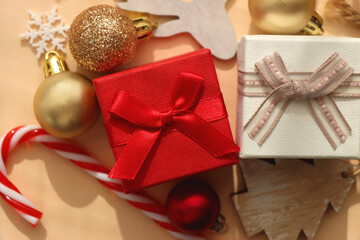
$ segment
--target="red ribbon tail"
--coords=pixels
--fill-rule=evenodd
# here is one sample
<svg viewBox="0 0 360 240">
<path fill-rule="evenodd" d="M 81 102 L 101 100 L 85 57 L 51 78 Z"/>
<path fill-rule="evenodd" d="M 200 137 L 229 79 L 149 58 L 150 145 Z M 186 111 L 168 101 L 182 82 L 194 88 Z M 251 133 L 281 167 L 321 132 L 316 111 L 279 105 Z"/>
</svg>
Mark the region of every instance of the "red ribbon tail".
<svg viewBox="0 0 360 240">
<path fill-rule="evenodd" d="M 118 179 L 134 180 L 142 165 L 157 139 L 162 129 L 145 129 L 137 128 L 134 132 L 131 138 L 112 169 L 108 176 L 108 177 Z"/>
<path fill-rule="evenodd" d="M 174 119 L 174 124 L 178 129 L 200 145 L 213 155 L 216 157 L 218 157 L 241 150 L 236 144 L 225 136 L 215 128 L 203 119 L 197 115 L 189 111 L 185 111 L 182 113 L 177 115 Z"/>
</svg>

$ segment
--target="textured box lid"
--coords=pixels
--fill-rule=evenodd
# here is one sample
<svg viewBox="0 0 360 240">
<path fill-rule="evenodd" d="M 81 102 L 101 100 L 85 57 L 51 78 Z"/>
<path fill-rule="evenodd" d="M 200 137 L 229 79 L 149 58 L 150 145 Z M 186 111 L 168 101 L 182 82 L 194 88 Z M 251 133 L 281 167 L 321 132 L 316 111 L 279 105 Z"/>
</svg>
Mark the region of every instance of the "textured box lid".
<svg viewBox="0 0 360 240">
<path fill-rule="evenodd" d="M 239 83 L 237 134 L 237 141 L 241 147 L 240 157 L 245 158 L 359 158 L 360 154 L 359 140 L 360 98 L 333 98 L 352 129 L 352 135 L 348 137 L 345 143 L 338 146 L 336 150 L 332 148 L 309 112 L 309 107 L 300 100 L 292 100 L 275 129 L 265 143 L 261 147 L 249 137 L 247 132 L 243 132 L 242 126 L 248 121 L 263 101 L 264 97 L 245 97 L 241 96 L 242 88 Z M 339 53 L 340 57 L 346 60 L 349 65 L 355 69 L 354 74 L 360 73 L 360 40 L 356 38 L 309 36 L 276 36 L 255 35 L 243 37 L 238 46 L 238 58 L 239 82 L 244 80 L 257 78 L 254 64 L 267 55 L 271 55 L 276 51 L 280 54 L 288 71 L 290 72 L 292 77 L 298 75 L 308 76 L 335 52 Z"/>
<path fill-rule="evenodd" d="M 242 37 L 238 46 L 238 69 L 243 72 L 255 72 L 254 64 L 262 59 L 264 56 L 272 54 L 276 51 L 280 53 L 289 72 L 312 72 L 336 51 L 339 55 L 347 61 L 349 65 L 353 67 L 356 73 L 360 73 L 360 38 L 340 37 L 306 36 L 288 36 L 266 35 L 250 35 Z"/>
</svg>

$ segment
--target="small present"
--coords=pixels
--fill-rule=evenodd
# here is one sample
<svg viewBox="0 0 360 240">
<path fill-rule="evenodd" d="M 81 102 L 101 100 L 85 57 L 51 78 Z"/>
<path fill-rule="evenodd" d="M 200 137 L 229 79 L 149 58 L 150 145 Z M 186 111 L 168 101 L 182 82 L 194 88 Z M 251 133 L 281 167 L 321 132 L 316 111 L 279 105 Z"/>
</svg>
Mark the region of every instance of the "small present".
<svg viewBox="0 0 360 240">
<path fill-rule="evenodd" d="M 138 67 L 95 79 L 94 84 L 109 139 L 116 161 L 109 177 L 120 179 L 126 192 L 135 191 L 156 184 L 201 172 L 238 163 L 238 147 L 233 141 L 226 110 L 220 90 L 210 50 L 204 49 L 192 53 Z"/>
<path fill-rule="evenodd" d="M 360 74 L 360 40 L 353 38 L 325 37 L 293 36 L 246 36 L 241 39 L 238 49 L 238 125 L 237 140 L 241 147 L 240 158 L 347 158 L 360 159 L 360 154 Z"/>
</svg>

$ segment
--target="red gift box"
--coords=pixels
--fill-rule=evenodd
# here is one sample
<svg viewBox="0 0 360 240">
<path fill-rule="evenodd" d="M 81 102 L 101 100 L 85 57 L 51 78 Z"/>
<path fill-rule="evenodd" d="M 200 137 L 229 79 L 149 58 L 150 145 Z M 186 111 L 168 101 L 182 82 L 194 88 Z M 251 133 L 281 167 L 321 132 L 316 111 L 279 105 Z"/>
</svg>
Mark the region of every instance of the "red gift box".
<svg viewBox="0 0 360 240">
<path fill-rule="evenodd" d="M 110 143 L 117 161 L 109 177 L 121 179 L 125 192 L 132 192 L 156 184 L 182 177 L 238 163 L 237 151 L 239 150 L 233 141 L 225 106 L 223 101 L 210 51 L 205 48 L 188 54 L 127 70 L 95 79 L 94 84 Z"/>
</svg>

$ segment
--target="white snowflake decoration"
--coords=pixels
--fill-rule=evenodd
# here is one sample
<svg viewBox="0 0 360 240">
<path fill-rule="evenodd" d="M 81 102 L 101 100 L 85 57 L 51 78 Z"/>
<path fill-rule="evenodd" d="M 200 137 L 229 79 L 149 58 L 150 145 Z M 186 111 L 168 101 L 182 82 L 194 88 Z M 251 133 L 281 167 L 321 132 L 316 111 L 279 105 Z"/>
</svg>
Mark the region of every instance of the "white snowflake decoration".
<svg viewBox="0 0 360 240">
<path fill-rule="evenodd" d="M 65 32 L 69 30 L 69 26 L 64 24 L 63 20 L 57 15 L 57 6 L 55 6 L 53 10 L 49 13 L 42 13 L 38 16 L 29 9 L 30 19 L 27 28 L 28 31 L 18 36 L 22 39 L 27 39 L 33 48 L 34 47 L 36 50 L 36 57 L 39 58 L 44 53 L 49 50 L 50 44 L 52 45 L 52 49 L 61 51 L 66 54 L 64 47 L 64 42 L 66 42 L 67 34 Z"/>
</svg>

